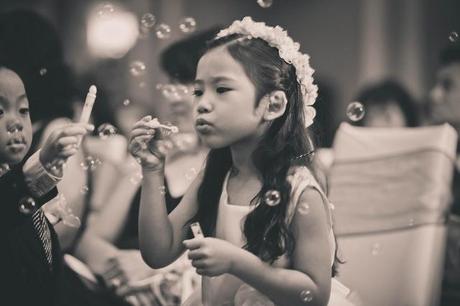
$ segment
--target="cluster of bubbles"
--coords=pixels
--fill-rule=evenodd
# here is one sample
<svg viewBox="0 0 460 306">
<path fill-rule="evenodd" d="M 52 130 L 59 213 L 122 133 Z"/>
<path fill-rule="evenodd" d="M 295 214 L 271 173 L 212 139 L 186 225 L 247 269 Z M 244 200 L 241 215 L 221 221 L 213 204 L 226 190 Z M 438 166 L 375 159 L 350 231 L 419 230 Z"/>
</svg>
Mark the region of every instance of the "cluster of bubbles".
<svg viewBox="0 0 460 306">
<path fill-rule="evenodd" d="M 309 303 L 309 302 L 313 301 L 313 295 L 311 291 L 309 290 L 302 290 L 299 295 L 300 295 L 300 297 L 301 301 L 305 303 Z"/>
<path fill-rule="evenodd" d="M 272 6 L 273 2 L 273 0 L 257 0 L 258 5 L 263 8 L 268 8 Z"/>
<path fill-rule="evenodd" d="M 191 95 L 191 91 L 187 86 L 180 84 L 157 84 L 156 89 L 161 91 L 161 93 L 167 100 L 171 101 L 175 101 L 180 100 L 186 97 L 187 96 Z"/>
<path fill-rule="evenodd" d="M 108 123 L 103 123 L 105 124 L 101 124 L 97 129 L 97 133 L 100 138 L 105 140 L 117 134 L 118 131 L 117 130 L 114 126 Z"/>
<path fill-rule="evenodd" d="M 454 31 L 450 33 L 448 39 L 449 37 L 449 41 L 453 43 L 457 42 L 459 38 L 459 34 L 456 32 Z"/>
<path fill-rule="evenodd" d="M 164 185 L 159 187 L 159 192 L 160 190 L 161 195 L 165 195 L 166 193 L 166 188 Z"/>
<path fill-rule="evenodd" d="M 146 64 L 141 61 L 137 60 L 132 62 L 131 62 L 129 66 L 129 70 L 132 76 L 137 77 L 139 77 L 145 75 L 147 69 Z"/>
<path fill-rule="evenodd" d="M 361 120 L 364 116 L 365 114 L 365 110 L 363 104 L 357 101 L 353 101 L 355 102 L 352 102 L 348 105 L 346 110 L 346 114 L 349 119 L 354 122 Z"/>
<path fill-rule="evenodd" d="M 31 197 L 25 196 L 27 197 L 22 197 L 19 201 L 19 212 L 25 215 L 29 215 L 33 213 L 36 207 L 36 205 L 35 200 Z"/>
<path fill-rule="evenodd" d="M 140 28 L 141 38 L 147 37 L 149 32 L 153 30 L 157 38 L 162 40 L 170 38 L 172 30 L 170 25 L 163 23 L 156 24 L 156 17 L 151 13 L 145 13 L 140 20 Z M 197 26 L 196 20 L 192 17 L 183 17 L 179 22 L 179 28 L 181 32 L 186 33 L 190 33 L 195 31 Z"/>
<path fill-rule="evenodd" d="M 184 17 L 179 23 L 179 29 L 184 33 L 190 33 L 195 31 L 196 29 L 196 24 L 197 26 L 195 19 L 191 17 Z"/>
<path fill-rule="evenodd" d="M 281 200 L 281 195 L 279 191 L 275 190 L 268 190 L 264 195 L 264 203 L 268 205 L 269 206 L 275 206 L 279 204 Z"/>
<path fill-rule="evenodd" d="M 86 171 L 87 170 L 89 170 L 94 171 L 102 162 L 97 158 L 95 158 L 91 156 L 87 156 L 80 164 L 81 168 Z"/>
</svg>

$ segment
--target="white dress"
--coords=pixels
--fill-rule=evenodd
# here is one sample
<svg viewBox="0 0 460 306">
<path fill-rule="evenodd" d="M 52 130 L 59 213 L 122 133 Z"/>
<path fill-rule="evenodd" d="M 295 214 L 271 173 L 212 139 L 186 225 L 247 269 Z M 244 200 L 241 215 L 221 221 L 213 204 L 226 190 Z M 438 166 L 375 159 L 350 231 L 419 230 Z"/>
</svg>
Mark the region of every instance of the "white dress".
<svg viewBox="0 0 460 306">
<path fill-rule="evenodd" d="M 200 305 L 209 306 L 260 306 L 274 306 L 275 304 L 265 296 L 236 277 L 230 274 L 225 274 L 215 277 L 202 277 L 202 295 L 198 291 L 190 297 L 182 306 L 196 306 Z M 241 247 L 245 244 L 243 229 L 245 218 L 255 206 L 243 205 L 233 205 L 228 202 L 227 185 L 228 175 L 227 173 L 223 186 L 222 192 L 219 203 L 218 215 L 216 225 L 216 238 L 223 239 Z M 303 191 L 308 187 L 312 187 L 318 190 L 323 197 L 323 201 L 329 221 L 330 229 L 329 241 L 330 245 L 331 267 L 334 260 L 335 250 L 336 247 L 332 229 L 332 220 L 329 201 L 309 170 L 305 167 L 298 167 L 293 169 L 287 179 L 291 185 L 291 198 L 287 213 L 286 222 L 289 224 L 293 218 L 299 198 Z M 349 290 L 333 278 L 331 290 L 331 298 L 328 306 L 335 305 L 353 305 L 344 303 Z M 289 266 L 289 258 L 284 255 L 272 264 L 274 266 L 283 268 Z"/>
</svg>

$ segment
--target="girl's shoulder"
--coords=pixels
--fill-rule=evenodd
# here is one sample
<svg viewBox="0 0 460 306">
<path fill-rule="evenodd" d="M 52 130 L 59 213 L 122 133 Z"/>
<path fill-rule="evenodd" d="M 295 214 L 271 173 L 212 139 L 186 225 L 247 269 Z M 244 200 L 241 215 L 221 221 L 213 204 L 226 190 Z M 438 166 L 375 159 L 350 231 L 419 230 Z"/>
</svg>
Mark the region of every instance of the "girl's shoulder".
<svg viewBox="0 0 460 306">
<path fill-rule="evenodd" d="M 318 182 L 313 173 L 308 167 L 304 166 L 294 166 L 289 169 L 287 177 L 287 181 L 290 185 L 291 189 L 290 196 L 290 200 L 287 208 L 288 210 L 286 215 L 288 224 L 291 222 L 302 195 L 304 191 L 310 188 L 316 190 L 321 196 L 324 205 L 330 217 L 330 210 L 332 206 L 327 197 L 321 186 Z"/>
</svg>

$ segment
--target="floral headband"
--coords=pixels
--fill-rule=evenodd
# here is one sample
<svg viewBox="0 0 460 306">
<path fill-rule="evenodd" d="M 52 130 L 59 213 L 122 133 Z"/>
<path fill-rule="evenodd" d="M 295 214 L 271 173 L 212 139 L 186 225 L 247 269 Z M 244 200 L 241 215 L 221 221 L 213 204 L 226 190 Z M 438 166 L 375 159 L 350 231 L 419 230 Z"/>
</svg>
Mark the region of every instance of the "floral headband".
<svg viewBox="0 0 460 306">
<path fill-rule="evenodd" d="M 305 105 L 304 113 L 305 115 L 305 126 L 307 127 L 311 125 L 316 114 L 316 110 L 312 107 L 318 95 L 318 88 L 313 82 L 313 76 L 314 71 L 309 64 L 309 55 L 299 52 L 300 44 L 292 40 L 284 29 L 279 26 L 273 27 L 268 26 L 263 22 L 254 22 L 251 17 L 246 16 L 241 20 L 234 21 L 228 28 L 221 30 L 217 35 L 217 39 L 234 34 L 242 34 L 252 38 L 258 38 L 266 41 L 269 45 L 278 49 L 279 55 L 284 61 L 295 66 L 297 79 L 300 86 Z"/>
</svg>

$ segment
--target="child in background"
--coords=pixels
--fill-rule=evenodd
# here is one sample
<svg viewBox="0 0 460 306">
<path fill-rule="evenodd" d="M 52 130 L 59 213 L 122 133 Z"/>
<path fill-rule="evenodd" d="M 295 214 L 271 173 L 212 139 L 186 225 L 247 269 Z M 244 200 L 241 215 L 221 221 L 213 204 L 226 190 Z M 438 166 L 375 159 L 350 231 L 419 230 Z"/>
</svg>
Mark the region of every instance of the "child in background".
<svg viewBox="0 0 460 306">
<path fill-rule="evenodd" d="M 202 141 L 211 148 L 205 168 L 190 186 L 179 205 L 168 216 L 162 192 L 164 179 L 164 157 L 168 148 L 162 139 L 162 129 L 151 123 L 151 117 L 145 117 L 136 123 L 131 133 L 130 152 L 140 160 L 143 170 L 139 233 L 141 250 L 144 260 L 156 269 L 170 263 L 186 250 L 197 272 L 203 276 L 202 298 L 193 295 L 187 305 L 250 305 L 258 303 L 265 305 L 327 305 L 331 295 L 331 278 L 335 275 L 336 245 L 332 229 L 331 208 L 325 194 L 310 170 L 312 148 L 305 128 L 311 125 L 315 116 L 314 104 L 318 90 L 314 84 L 308 55 L 299 52 L 299 46 L 279 27 L 272 28 L 246 17 L 219 33 L 198 63 L 195 85 L 195 127 Z M 201 224 L 205 238 L 192 238 L 188 227 L 193 221 Z"/>
<path fill-rule="evenodd" d="M 33 155 L 25 163 L 23 160 L 29 150 L 32 140 L 32 128 L 29 112 L 29 104 L 23 82 L 13 67 L 9 67 L 6 60 L 0 57 L 0 161 L 3 170 L 0 174 L 0 189 L 2 208 L 0 225 L 1 229 L 1 242 L 0 268 L 4 282 L 0 288 L 1 299 L 11 305 L 55 305 L 56 289 L 56 277 L 61 261 L 58 241 L 52 226 L 48 223 L 40 207 L 57 195 L 55 185 L 62 178 L 63 166 L 67 159 L 77 152 L 77 139 L 94 127 L 84 124 L 70 124 L 54 131 L 47 139 L 42 148 Z"/>
</svg>

